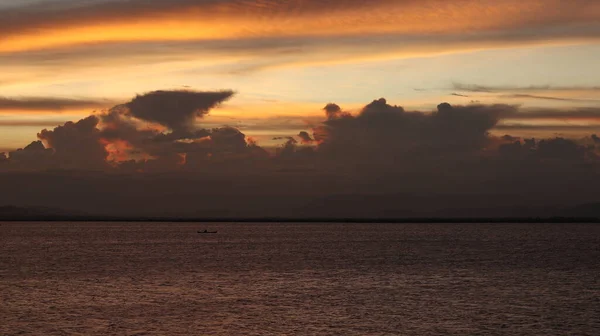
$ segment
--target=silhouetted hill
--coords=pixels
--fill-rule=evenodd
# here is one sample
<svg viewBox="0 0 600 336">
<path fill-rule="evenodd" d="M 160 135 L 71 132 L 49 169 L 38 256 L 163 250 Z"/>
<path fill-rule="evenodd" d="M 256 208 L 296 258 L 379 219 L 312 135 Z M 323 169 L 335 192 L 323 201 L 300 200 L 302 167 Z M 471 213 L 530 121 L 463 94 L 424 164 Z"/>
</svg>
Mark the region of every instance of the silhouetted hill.
<svg viewBox="0 0 600 336">
<path fill-rule="evenodd" d="M 558 212 L 558 216 L 573 217 L 577 217 L 600 218 L 600 203 L 590 203 L 586 204 L 583 204 L 568 208 L 562 210 Z"/>
<path fill-rule="evenodd" d="M 62 210 L 53 208 L 41 207 L 30 207 L 8 206 L 0 206 L 0 220 L 4 221 L 19 220 L 29 220 L 33 221 L 40 220 L 51 220 L 55 219 L 57 220 L 71 218 L 84 217 L 86 214 L 75 212 L 69 212 Z"/>
<path fill-rule="evenodd" d="M 212 212 L 194 215 L 180 216 L 167 215 L 163 216 L 144 216 L 140 217 L 107 215 L 91 215 L 79 212 L 71 212 L 55 208 L 37 207 L 0 206 L 0 221 L 140 221 L 232 222 L 378 222 L 433 223 L 438 222 L 455 223 L 468 222 L 472 223 L 483 222 L 543 223 L 558 222 L 564 223 L 573 222 L 593 222 L 600 223 L 600 203 L 589 203 L 561 209 L 550 207 L 509 207 L 466 209 L 454 209 L 430 212 L 416 212 L 394 207 L 392 202 L 381 200 L 378 210 L 382 212 L 361 211 L 355 208 L 344 212 L 342 208 L 352 202 L 348 198 L 339 200 L 340 206 L 333 206 L 338 211 L 332 212 L 325 212 L 307 213 L 303 215 L 247 216 L 239 216 L 236 212 L 223 209 L 216 209 Z"/>
</svg>

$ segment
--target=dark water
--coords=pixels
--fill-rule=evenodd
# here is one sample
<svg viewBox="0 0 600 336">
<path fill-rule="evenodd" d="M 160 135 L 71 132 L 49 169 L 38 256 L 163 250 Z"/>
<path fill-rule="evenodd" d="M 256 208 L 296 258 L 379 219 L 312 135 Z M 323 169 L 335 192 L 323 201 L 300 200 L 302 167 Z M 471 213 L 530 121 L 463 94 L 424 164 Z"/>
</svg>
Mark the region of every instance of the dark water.
<svg viewBox="0 0 600 336">
<path fill-rule="evenodd" d="M 600 225 L 402 224 L 263 224 L 17 223 L 1 223 L 0 231 L 0 335 L 382 335 L 600 335 Z M 198 235 L 197 229 L 219 230 L 217 235 Z"/>
</svg>

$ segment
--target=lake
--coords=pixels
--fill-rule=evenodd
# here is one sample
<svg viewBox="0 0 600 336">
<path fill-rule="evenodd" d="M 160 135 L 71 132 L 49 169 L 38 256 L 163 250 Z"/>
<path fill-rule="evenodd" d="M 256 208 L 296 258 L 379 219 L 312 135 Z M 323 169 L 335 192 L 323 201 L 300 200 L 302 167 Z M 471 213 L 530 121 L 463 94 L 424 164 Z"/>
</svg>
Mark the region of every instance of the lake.
<svg viewBox="0 0 600 336">
<path fill-rule="evenodd" d="M 160 223 L 0 223 L 0 335 L 568 335 L 600 335 L 600 224 L 394 224 Z M 217 230 L 218 234 L 197 234 L 204 229 Z"/>
</svg>

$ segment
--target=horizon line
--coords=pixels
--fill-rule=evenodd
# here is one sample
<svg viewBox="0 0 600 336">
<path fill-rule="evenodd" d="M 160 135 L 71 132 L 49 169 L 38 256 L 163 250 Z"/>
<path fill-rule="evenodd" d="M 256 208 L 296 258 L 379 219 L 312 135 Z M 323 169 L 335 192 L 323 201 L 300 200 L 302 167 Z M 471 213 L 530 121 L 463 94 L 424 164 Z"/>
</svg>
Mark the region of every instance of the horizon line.
<svg viewBox="0 0 600 336">
<path fill-rule="evenodd" d="M 208 223 L 324 223 L 357 224 L 361 223 L 384 224 L 423 224 L 427 223 L 434 224 L 454 223 L 458 224 L 463 223 L 494 223 L 498 224 L 505 223 L 521 223 L 525 224 L 532 223 L 581 223 L 600 224 L 600 217 L 575 217 L 559 216 L 537 217 L 416 217 L 384 218 L 368 217 L 360 218 L 326 217 L 290 218 L 282 217 L 221 217 L 217 218 L 205 217 L 189 218 L 167 217 L 138 217 L 116 216 L 34 216 L 30 217 L 24 216 L 8 216 L 4 218 L 0 217 L 0 222 L 153 222 Z"/>
</svg>

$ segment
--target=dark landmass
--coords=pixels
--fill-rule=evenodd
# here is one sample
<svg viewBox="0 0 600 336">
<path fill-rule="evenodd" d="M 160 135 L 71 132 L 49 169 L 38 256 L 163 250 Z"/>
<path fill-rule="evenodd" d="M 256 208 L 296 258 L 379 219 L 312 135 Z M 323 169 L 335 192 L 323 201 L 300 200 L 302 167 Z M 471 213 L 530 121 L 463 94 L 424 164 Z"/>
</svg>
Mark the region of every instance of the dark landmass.
<svg viewBox="0 0 600 336">
<path fill-rule="evenodd" d="M 357 217 L 351 218 L 338 216 L 308 217 L 233 217 L 226 216 L 218 217 L 178 217 L 164 216 L 140 217 L 75 214 L 56 209 L 37 207 L 32 208 L 9 206 L 0 207 L 0 221 L 40 221 L 55 222 L 59 221 L 76 222 L 245 222 L 249 223 L 266 222 L 270 223 L 279 222 L 302 223 L 600 223 L 600 204 L 588 204 L 562 210 L 557 215 L 530 217 L 511 217 L 495 216 L 491 217 L 475 216 L 420 216 L 398 217 Z"/>
<path fill-rule="evenodd" d="M 493 179 L 483 187 L 479 184 L 468 186 L 463 178 L 456 183 L 443 183 L 443 189 L 430 187 L 426 179 L 401 181 L 381 176 L 365 179 L 345 175 L 243 174 L 204 175 L 195 173 L 125 175 L 76 172 L 65 173 L 0 173 L 0 204 L 13 206 L 0 210 L 0 220 L 124 220 L 249 221 L 374 221 L 405 222 L 468 219 L 473 222 L 490 218 L 514 219 L 541 218 L 545 221 L 550 218 L 600 218 L 600 189 L 587 182 L 589 186 L 584 192 L 569 179 L 559 180 L 576 193 L 546 185 Z"/>
<path fill-rule="evenodd" d="M 45 218 L 71 218 L 84 217 L 87 215 L 82 213 L 69 212 L 59 209 L 44 207 L 30 207 L 8 206 L 0 206 L 0 220 L 6 221 L 7 220 L 35 220 L 35 218 L 40 218 L 40 220 L 45 220 Z"/>
</svg>

